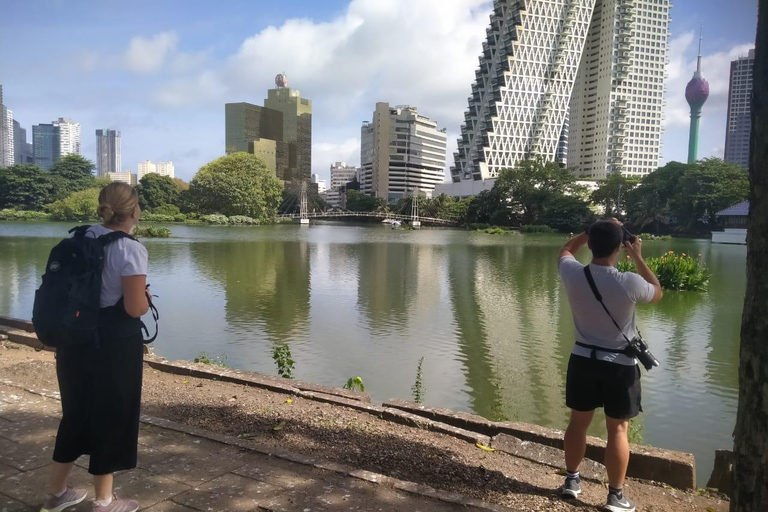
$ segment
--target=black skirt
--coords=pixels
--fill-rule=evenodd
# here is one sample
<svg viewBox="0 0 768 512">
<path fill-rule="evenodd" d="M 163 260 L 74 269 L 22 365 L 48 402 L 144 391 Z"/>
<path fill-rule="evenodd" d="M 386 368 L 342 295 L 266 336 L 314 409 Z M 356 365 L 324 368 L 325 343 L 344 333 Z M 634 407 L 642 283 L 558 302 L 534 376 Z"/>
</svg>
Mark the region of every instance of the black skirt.
<svg viewBox="0 0 768 512">
<path fill-rule="evenodd" d="M 113 311 L 99 317 L 104 319 L 98 346 L 61 347 L 56 350 L 57 375 L 60 389 L 63 413 L 56 439 L 53 460 L 62 463 L 71 463 L 83 455 L 90 455 L 89 474 L 104 475 L 136 467 L 143 366 L 143 340 L 138 319 L 129 318 L 120 305 L 121 312 L 117 314 Z"/>
</svg>

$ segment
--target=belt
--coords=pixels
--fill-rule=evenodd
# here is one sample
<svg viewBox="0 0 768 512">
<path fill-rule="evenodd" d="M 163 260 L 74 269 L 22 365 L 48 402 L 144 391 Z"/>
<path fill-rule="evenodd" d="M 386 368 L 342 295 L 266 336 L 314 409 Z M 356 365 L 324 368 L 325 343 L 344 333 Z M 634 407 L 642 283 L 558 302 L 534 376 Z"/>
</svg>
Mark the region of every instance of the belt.
<svg viewBox="0 0 768 512">
<path fill-rule="evenodd" d="M 634 357 L 634 354 L 629 351 L 629 347 L 622 349 L 615 349 L 603 347 L 587 344 L 577 341 L 574 343 L 578 346 L 592 350 L 591 351 L 591 358 L 596 360 L 596 352 L 599 351 L 609 353 L 619 354 L 626 355 L 630 357 Z"/>
</svg>

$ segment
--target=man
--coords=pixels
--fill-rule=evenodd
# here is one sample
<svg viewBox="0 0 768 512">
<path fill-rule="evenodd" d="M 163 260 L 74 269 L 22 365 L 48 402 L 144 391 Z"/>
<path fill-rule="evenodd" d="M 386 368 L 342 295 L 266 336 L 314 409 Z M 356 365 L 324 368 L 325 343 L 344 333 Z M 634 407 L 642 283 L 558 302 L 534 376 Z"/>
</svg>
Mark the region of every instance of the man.
<svg viewBox="0 0 768 512">
<path fill-rule="evenodd" d="M 616 219 L 597 221 L 584 233 L 570 239 L 560 251 L 559 272 L 567 292 L 574 320 L 576 341 L 569 362 L 566 380 L 566 404 L 571 410 L 571 417 L 564 440 L 567 477 L 559 492 L 565 498 L 576 498 L 581 492 L 578 468 L 586 452 L 586 434 L 596 408 L 604 407 L 608 436 L 605 461 L 609 479 L 609 492 L 605 510 L 612 512 L 635 512 L 635 504 L 623 495 L 623 486 L 629 458 L 629 445 L 627 435 L 629 420 L 642 412 L 641 401 L 640 370 L 635 359 L 621 352 L 628 345 L 625 337 L 631 339 L 636 336 L 635 309 L 637 303 L 654 303 L 660 301 L 663 294 L 659 281 L 643 260 L 641 253 L 641 241 L 638 236 L 633 243 L 624 241 L 624 228 Z M 603 308 L 591 288 L 583 265 L 573 257 L 586 243 L 593 254 L 588 269 L 610 315 Z M 622 245 L 637 267 L 637 273 L 619 273 L 616 267 Z"/>
</svg>

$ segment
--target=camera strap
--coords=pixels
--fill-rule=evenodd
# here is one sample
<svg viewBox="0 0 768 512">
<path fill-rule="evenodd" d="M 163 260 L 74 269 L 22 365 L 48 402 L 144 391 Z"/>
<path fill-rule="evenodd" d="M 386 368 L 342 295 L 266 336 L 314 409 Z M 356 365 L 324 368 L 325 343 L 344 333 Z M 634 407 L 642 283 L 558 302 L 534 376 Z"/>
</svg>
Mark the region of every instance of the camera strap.
<svg viewBox="0 0 768 512">
<path fill-rule="evenodd" d="M 588 264 L 584 268 L 584 273 L 591 289 L 595 297 L 601 305 L 613 323 L 625 339 L 628 345 L 626 349 L 610 349 L 592 345 L 585 344 L 577 341 L 576 344 L 582 347 L 591 349 L 594 358 L 595 350 L 612 353 L 617 353 L 627 355 L 631 357 L 632 355 L 628 349 L 631 343 L 623 330 L 615 320 L 606 306 L 603 301 L 602 296 L 599 292 Z"/>
</svg>

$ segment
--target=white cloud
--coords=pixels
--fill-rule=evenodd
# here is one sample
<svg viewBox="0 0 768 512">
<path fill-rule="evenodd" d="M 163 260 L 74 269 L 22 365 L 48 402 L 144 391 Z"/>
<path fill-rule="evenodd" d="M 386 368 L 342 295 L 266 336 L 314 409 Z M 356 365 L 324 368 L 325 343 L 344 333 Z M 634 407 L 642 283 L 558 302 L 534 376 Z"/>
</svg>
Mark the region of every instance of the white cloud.
<svg viewBox="0 0 768 512">
<path fill-rule="evenodd" d="M 173 32 L 163 32 L 155 35 L 150 38 L 146 38 L 139 36 L 132 38 L 124 55 L 123 60 L 125 67 L 129 70 L 137 73 L 146 74 L 157 70 L 163 66 L 167 56 L 175 51 L 178 40 L 178 36 Z"/>
<path fill-rule="evenodd" d="M 330 180 L 330 166 L 333 162 L 342 161 L 350 165 L 359 166 L 360 162 L 360 138 L 349 138 L 340 143 L 332 142 L 313 142 L 312 149 L 313 172 L 319 174 L 324 179 Z"/>
<path fill-rule="evenodd" d="M 172 108 L 212 106 L 226 102 L 248 101 L 261 104 L 277 73 L 286 72 L 291 86 L 313 101 L 313 135 L 316 140 L 343 140 L 339 152 L 351 138 L 358 135 L 361 121 L 370 117 L 377 101 L 413 105 L 450 132 L 448 159 L 452 157 L 456 134 L 462 121 L 481 46 L 492 5 L 489 0 L 387 0 L 353 0 L 344 13 L 329 21 L 319 22 L 307 19 L 291 19 L 278 26 L 271 26 L 246 39 L 235 53 L 221 65 L 199 72 L 197 79 L 168 81 L 155 92 L 154 99 L 158 105 Z M 314 144 L 313 172 L 324 172 L 330 162 L 350 157 L 328 153 L 327 160 L 321 153 L 323 146 Z"/>
</svg>

